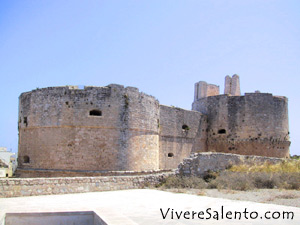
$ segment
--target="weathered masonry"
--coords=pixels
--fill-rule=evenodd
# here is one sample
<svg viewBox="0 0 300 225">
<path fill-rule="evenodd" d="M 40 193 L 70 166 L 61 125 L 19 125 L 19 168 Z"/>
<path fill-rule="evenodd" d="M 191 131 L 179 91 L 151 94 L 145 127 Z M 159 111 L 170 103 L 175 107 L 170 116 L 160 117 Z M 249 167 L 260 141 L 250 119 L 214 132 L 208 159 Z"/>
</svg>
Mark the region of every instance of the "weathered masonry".
<svg viewBox="0 0 300 225">
<path fill-rule="evenodd" d="M 240 96 L 239 77 L 235 75 L 232 77 L 226 76 L 225 95 L 220 95 L 218 86 L 201 82 L 195 83 L 195 99 L 191 111 L 162 105 L 152 96 L 142 93 L 136 88 L 112 84 L 105 87 L 97 87 L 87 86 L 80 90 L 77 86 L 53 87 L 34 90 L 30 92 L 22 93 L 19 99 L 19 168 L 21 172 L 43 170 L 84 172 L 91 171 L 99 172 L 116 171 L 147 171 L 171 169 L 176 168 L 183 159 L 189 156 L 191 152 L 228 152 L 237 154 L 282 157 L 288 157 L 289 153 L 288 108 L 286 98 L 262 93 L 253 93 Z"/>
<path fill-rule="evenodd" d="M 264 156 L 275 157 L 289 157 L 289 148 L 290 144 L 289 137 L 288 114 L 288 101 L 286 97 L 275 96 L 267 93 L 247 93 L 243 96 L 240 96 L 240 90 L 239 77 L 235 74 L 232 78 L 226 75 L 225 82 L 225 94 L 204 95 L 209 97 L 197 97 L 196 94 L 192 105 L 192 109 L 200 112 L 207 116 L 207 150 L 214 152 L 234 153 L 235 154 Z"/>
</svg>

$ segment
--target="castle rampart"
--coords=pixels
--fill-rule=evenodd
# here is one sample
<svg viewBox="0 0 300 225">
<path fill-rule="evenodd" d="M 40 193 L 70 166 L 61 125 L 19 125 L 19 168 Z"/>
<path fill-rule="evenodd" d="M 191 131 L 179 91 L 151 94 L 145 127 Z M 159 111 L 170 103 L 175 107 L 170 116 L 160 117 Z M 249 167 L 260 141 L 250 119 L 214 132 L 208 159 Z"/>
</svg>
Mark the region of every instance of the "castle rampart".
<svg viewBox="0 0 300 225">
<path fill-rule="evenodd" d="M 225 95 L 213 96 L 197 100 L 192 104 L 192 109 L 207 115 L 207 145 L 208 151 L 217 152 L 223 152 L 247 155 L 254 155 L 278 157 L 289 157 L 289 147 L 290 143 L 289 138 L 288 115 L 288 103 L 286 98 L 282 97 L 275 97 L 271 94 L 257 93 L 250 93 L 243 96 L 231 96 Z"/>
<path fill-rule="evenodd" d="M 191 152 L 196 151 L 200 149 L 206 149 L 206 125 L 205 116 L 200 113 L 196 111 L 185 110 L 179 108 L 161 105 L 160 108 L 160 168 L 165 169 L 176 168 L 183 158 L 185 158 L 189 156 Z"/>
<path fill-rule="evenodd" d="M 161 105 L 154 97 L 140 92 L 137 88 L 113 84 L 103 87 L 97 87 L 87 86 L 80 90 L 77 86 L 55 87 L 43 88 L 24 93 L 19 98 L 19 149 L 18 156 L 19 170 L 23 174 L 30 170 L 29 177 L 34 171 L 45 174 L 55 171 L 66 172 L 73 174 L 83 173 L 107 174 L 117 171 L 122 171 L 126 173 L 165 170 L 177 168 L 178 164 L 191 153 L 204 152 L 221 152 L 239 154 L 289 158 L 288 100 L 284 97 L 280 97 L 265 93 L 247 93 L 243 96 L 240 95 L 240 87 L 238 74 L 231 77 L 225 77 L 225 95 L 219 95 L 219 86 L 202 82 L 195 83 L 195 97 L 191 110 L 186 110 L 175 107 Z"/>
<path fill-rule="evenodd" d="M 19 121 L 19 164 L 20 168 L 52 169 L 103 170 L 130 170 L 137 171 L 159 169 L 159 142 L 157 122 L 159 118 L 159 105 L 157 100 L 153 97 L 139 92 L 137 88 L 125 87 L 118 85 L 111 85 L 106 87 L 87 87 L 83 89 L 77 89 L 66 87 L 61 87 L 40 89 L 25 93 L 20 96 Z"/>
</svg>

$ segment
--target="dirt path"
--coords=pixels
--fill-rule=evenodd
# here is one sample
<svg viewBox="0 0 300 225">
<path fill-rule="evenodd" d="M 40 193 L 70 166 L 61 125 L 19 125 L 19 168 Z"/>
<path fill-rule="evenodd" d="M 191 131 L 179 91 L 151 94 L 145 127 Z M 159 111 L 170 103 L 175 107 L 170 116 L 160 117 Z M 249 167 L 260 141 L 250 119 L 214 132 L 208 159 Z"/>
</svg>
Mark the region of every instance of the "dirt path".
<svg viewBox="0 0 300 225">
<path fill-rule="evenodd" d="M 158 190 L 171 191 L 169 192 L 183 193 L 197 195 L 212 197 L 229 199 L 236 200 L 250 201 L 262 203 L 266 203 L 282 205 L 297 207 L 300 207 L 300 190 L 289 190 L 267 189 L 260 189 L 249 191 L 240 191 L 228 190 L 206 189 L 160 189 Z"/>
</svg>

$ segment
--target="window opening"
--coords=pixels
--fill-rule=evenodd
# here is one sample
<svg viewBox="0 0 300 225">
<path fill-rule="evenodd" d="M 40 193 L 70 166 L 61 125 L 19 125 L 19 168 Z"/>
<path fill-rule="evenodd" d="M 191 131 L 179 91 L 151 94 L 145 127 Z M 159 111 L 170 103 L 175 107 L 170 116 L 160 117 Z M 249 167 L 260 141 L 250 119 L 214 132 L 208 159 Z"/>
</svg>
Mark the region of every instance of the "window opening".
<svg viewBox="0 0 300 225">
<path fill-rule="evenodd" d="M 102 112 L 99 110 L 91 110 L 89 113 L 90 116 L 102 116 Z"/>
<path fill-rule="evenodd" d="M 23 157 L 23 162 L 26 163 L 30 163 L 30 160 L 29 155 L 28 157 L 27 155 Z"/>
<path fill-rule="evenodd" d="M 27 126 L 26 127 L 28 126 L 28 122 L 27 117 L 24 117 L 23 123 Z"/>
<path fill-rule="evenodd" d="M 188 127 L 185 123 L 183 126 L 182 124 L 182 130 L 184 131 L 188 131 L 190 129 L 189 126 Z"/>
<path fill-rule="evenodd" d="M 175 155 L 172 153 L 168 153 L 168 157 L 173 157 Z"/>
<path fill-rule="evenodd" d="M 226 130 L 224 129 L 220 129 L 218 132 L 218 134 L 226 134 Z"/>
</svg>

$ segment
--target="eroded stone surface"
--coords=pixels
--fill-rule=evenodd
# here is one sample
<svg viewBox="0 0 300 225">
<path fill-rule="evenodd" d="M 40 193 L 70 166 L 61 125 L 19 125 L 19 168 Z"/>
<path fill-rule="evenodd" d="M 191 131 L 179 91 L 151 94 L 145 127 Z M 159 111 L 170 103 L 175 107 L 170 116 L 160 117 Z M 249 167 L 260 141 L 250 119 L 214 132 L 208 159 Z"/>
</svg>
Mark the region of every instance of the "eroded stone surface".
<svg viewBox="0 0 300 225">
<path fill-rule="evenodd" d="M 202 81 L 195 84 L 195 99 L 192 106 L 193 111 L 162 105 L 152 96 L 142 93 L 136 88 L 113 84 L 103 87 L 94 87 L 88 86 L 83 89 L 74 86 L 42 88 L 21 94 L 19 101 L 19 171 L 19 176 L 35 175 L 42 174 L 41 170 L 53 170 L 61 174 L 70 173 L 77 174 L 93 173 L 98 174 L 111 171 L 146 171 L 175 169 L 182 160 L 194 152 L 221 152 L 248 155 L 254 155 L 274 157 L 289 157 L 288 99 L 265 93 L 246 93 L 245 96 L 240 96 L 239 78 L 237 74 L 232 77 L 226 76 L 225 95 L 219 95 L 219 87 Z"/>
<path fill-rule="evenodd" d="M 180 163 L 176 172 L 177 174 L 191 176 L 191 175 L 200 176 L 204 175 L 208 171 L 219 171 L 224 170 L 234 165 L 238 165 L 242 164 L 249 165 L 261 165 L 267 163 L 273 164 L 282 162 L 285 159 L 269 157 L 255 156 L 248 156 L 235 154 L 221 153 L 205 152 L 207 153 L 196 153 L 192 154 L 189 158 L 184 159 L 182 163 Z"/>
</svg>

